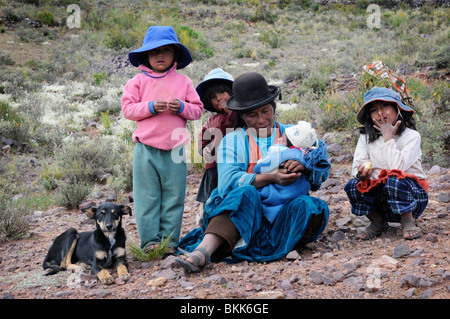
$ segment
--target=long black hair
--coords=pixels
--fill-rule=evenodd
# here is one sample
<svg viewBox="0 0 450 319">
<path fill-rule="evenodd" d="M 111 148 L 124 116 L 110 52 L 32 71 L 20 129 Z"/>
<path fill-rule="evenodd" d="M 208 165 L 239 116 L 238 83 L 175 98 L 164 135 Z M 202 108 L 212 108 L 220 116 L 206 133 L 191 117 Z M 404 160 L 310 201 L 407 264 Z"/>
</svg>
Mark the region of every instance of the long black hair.
<svg viewBox="0 0 450 319">
<path fill-rule="evenodd" d="M 214 109 L 214 108 L 211 103 L 211 101 L 214 97 L 216 93 L 221 93 L 226 92 L 231 96 L 233 95 L 232 90 L 232 84 L 231 84 L 227 81 L 216 80 L 213 84 L 209 85 L 206 86 L 204 90 L 203 96 L 205 103 L 205 108 L 210 109 Z"/>
<path fill-rule="evenodd" d="M 359 128 L 360 134 L 365 134 L 367 139 L 368 143 L 375 141 L 382 134 L 372 125 L 374 125 L 371 118 L 369 110 L 371 105 L 369 103 L 365 108 L 363 116 L 363 121 L 364 125 Z M 407 127 L 411 129 L 416 130 L 416 123 L 413 117 L 413 112 L 408 112 L 400 109 L 396 103 L 388 103 L 399 111 L 396 121 L 400 120 L 401 123 L 397 130 L 396 135 L 400 136 L 404 132 Z"/>
</svg>

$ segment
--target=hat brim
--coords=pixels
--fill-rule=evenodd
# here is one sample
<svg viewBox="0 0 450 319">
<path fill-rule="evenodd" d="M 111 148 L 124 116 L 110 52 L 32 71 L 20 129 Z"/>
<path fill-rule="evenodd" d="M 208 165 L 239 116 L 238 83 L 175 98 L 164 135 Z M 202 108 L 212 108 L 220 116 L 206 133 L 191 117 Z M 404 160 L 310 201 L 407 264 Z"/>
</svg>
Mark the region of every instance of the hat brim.
<svg viewBox="0 0 450 319">
<path fill-rule="evenodd" d="M 414 110 L 411 108 L 389 96 L 379 96 L 377 97 L 372 99 L 368 101 L 362 106 L 358 112 L 356 117 L 358 122 L 364 125 L 363 120 L 364 114 L 366 106 L 375 101 L 379 101 L 392 102 L 396 104 L 402 110 L 408 112 L 412 112 L 414 115 Z"/>
<path fill-rule="evenodd" d="M 177 69 L 183 69 L 193 61 L 193 59 L 187 47 L 180 43 L 165 39 L 163 40 L 157 41 L 149 43 L 129 53 L 128 56 L 130 62 L 133 66 L 138 67 L 142 62 L 143 54 L 148 51 L 155 49 L 159 47 L 172 44 L 177 46 L 180 50 L 180 55 L 177 59 Z"/>
<path fill-rule="evenodd" d="M 267 104 L 268 104 L 276 98 L 280 93 L 280 88 L 276 86 L 268 85 L 269 91 L 269 95 L 266 96 L 255 101 L 247 102 L 237 102 L 233 95 L 227 102 L 227 106 L 230 110 L 240 112 L 245 112 L 253 110 L 261 107 Z"/>
<path fill-rule="evenodd" d="M 205 109 L 212 112 L 218 112 L 206 99 L 204 96 L 204 92 L 207 87 L 208 86 L 215 83 L 220 83 L 229 84 L 231 88 L 234 81 L 225 79 L 220 79 L 214 78 L 216 79 L 211 79 L 204 81 L 197 86 L 196 90 L 203 104 Z"/>
</svg>

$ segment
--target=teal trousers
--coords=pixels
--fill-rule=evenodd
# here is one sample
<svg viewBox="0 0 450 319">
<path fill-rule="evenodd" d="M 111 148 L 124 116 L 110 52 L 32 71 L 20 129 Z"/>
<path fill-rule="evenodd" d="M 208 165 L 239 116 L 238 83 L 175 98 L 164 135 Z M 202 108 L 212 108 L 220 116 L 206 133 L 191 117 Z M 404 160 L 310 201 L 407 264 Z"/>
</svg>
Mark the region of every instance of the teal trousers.
<svg viewBox="0 0 450 319">
<path fill-rule="evenodd" d="M 141 143 L 137 143 L 134 148 L 133 167 L 133 183 L 134 205 L 136 224 L 141 243 L 140 245 L 142 249 L 151 244 L 156 244 L 171 236 L 170 246 L 175 247 L 179 241 L 184 205 L 186 185 L 186 163 L 184 159 L 184 146 L 168 151 L 151 147 Z M 172 154 L 176 154 L 176 162 L 172 158 Z"/>
</svg>

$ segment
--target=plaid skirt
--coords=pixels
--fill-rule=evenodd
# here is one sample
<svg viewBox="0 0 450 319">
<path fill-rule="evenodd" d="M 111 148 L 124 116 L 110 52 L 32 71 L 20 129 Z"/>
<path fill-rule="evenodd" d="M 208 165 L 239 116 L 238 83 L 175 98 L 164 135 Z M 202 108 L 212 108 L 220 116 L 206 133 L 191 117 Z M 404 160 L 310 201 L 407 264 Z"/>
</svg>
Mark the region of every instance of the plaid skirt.
<svg viewBox="0 0 450 319">
<path fill-rule="evenodd" d="M 351 212 L 356 216 L 368 215 L 377 212 L 385 215 L 388 222 L 400 222 L 400 217 L 402 213 L 412 212 L 413 217 L 417 219 L 421 216 L 427 205 L 428 201 L 428 195 L 424 188 L 412 179 L 406 178 L 399 178 L 391 176 L 386 179 L 386 184 L 382 184 L 374 188 L 367 193 L 363 194 L 358 190 L 356 186 L 360 180 L 355 179 L 351 179 L 346 185 L 344 189 L 348 197 L 351 204 Z"/>
</svg>

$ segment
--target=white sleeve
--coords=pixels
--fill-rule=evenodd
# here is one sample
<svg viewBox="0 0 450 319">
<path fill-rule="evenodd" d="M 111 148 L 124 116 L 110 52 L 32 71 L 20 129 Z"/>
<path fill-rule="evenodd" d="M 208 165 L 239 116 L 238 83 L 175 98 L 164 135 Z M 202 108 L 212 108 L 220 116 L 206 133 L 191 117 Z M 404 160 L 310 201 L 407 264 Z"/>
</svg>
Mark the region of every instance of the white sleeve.
<svg viewBox="0 0 450 319">
<path fill-rule="evenodd" d="M 402 135 L 397 141 L 393 139 L 386 142 L 382 145 L 381 150 L 385 160 L 386 165 L 386 169 L 390 170 L 395 169 L 401 170 L 405 172 L 415 163 L 421 158 L 421 139 L 420 135 L 417 131 L 411 130 L 406 130 Z"/>
<path fill-rule="evenodd" d="M 358 141 L 355 151 L 353 160 L 352 169 L 352 176 L 356 178 L 357 172 L 358 174 L 358 169 L 359 165 L 360 165 L 371 160 L 367 148 L 366 135 L 362 134 L 361 134 Z"/>
</svg>

